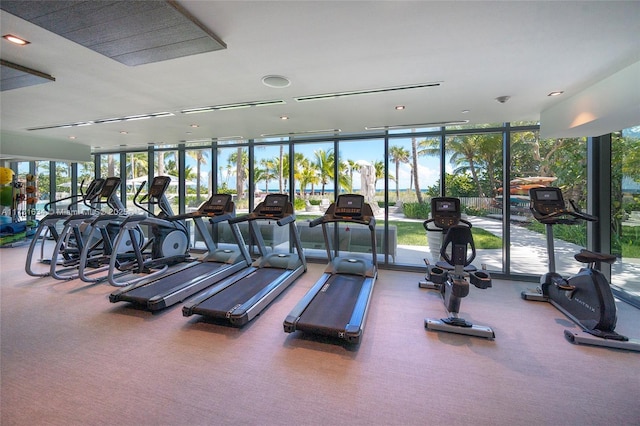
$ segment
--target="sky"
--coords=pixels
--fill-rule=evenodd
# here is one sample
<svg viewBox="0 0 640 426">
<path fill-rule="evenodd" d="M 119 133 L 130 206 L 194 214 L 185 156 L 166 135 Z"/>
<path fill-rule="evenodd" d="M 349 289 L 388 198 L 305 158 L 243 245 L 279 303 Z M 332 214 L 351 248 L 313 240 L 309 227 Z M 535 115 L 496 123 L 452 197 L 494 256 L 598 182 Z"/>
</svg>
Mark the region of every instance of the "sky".
<svg viewBox="0 0 640 426">
<path fill-rule="evenodd" d="M 380 139 L 368 141 L 353 141 L 340 143 L 340 154 L 342 158 L 371 164 L 384 158 L 384 142 Z M 439 157 L 420 157 L 418 167 L 421 190 L 435 184 L 439 177 Z M 296 153 L 301 153 L 307 158 L 314 160 L 314 151 L 332 149 L 332 142 L 327 143 L 295 144 Z M 279 145 L 272 146 L 256 146 L 255 153 L 255 159 L 257 163 L 264 158 L 277 158 L 279 154 Z M 411 181 L 411 169 L 409 165 L 400 163 L 399 176 L 399 189 L 408 189 Z M 236 148 L 222 149 L 219 159 L 219 166 L 226 167 L 230 155 L 235 154 Z M 411 152 L 411 139 L 394 139 L 390 146 L 401 146 Z M 226 176 L 226 170 L 222 170 L 222 181 L 226 181 L 230 187 L 235 187 L 234 169 L 227 181 Z M 361 186 L 359 173 L 354 173 L 354 190 Z M 278 189 L 278 181 L 269 182 L 269 190 Z M 391 162 L 389 173 L 395 176 L 395 164 Z M 382 190 L 384 183 L 381 179 L 377 184 L 376 189 Z M 195 162 L 187 157 L 187 165 L 191 165 L 195 170 Z M 264 190 L 265 181 L 258 183 L 259 189 Z M 390 190 L 395 190 L 395 182 L 390 180 Z M 202 169 L 209 171 L 209 164 Z M 334 189 L 332 184 L 325 189 Z M 208 177 L 208 175 L 203 178 L 203 184 Z M 219 180 L 221 171 L 217 170 Z"/>
</svg>

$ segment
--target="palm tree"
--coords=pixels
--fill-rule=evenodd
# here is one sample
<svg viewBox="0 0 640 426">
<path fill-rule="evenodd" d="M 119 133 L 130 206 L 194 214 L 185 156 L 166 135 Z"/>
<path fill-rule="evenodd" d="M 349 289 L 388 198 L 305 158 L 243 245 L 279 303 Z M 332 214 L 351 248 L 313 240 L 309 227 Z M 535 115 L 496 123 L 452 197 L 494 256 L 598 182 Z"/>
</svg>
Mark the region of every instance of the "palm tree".
<svg viewBox="0 0 640 426">
<path fill-rule="evenodd" d="M 248 164 L 248 159 L 247 150 L 242 148 L 243 147 L 238 147 L 236 152 L 229 156 L 228 161 L 229 165 L 236 165 L 236 188 L 238 200 L 244 198 L 244 187 L 246 179 L 248 172 L 247 168 Z"/>
<path fill-rule="evenodd" d="M 415 183 L 415 190 L 418 203 L 422 204 L 423 200 L 419 184 L 418 175 L 418 165 L 417 161 L 418 153 L 418 143 L 415 137 L 411 137 L 412 149 L 412 167 L 413 179 Z M 411 129 L 413 133 L 416 129 Z"/>
<path fill-rule="evenodd" d="M 409 151 L 403 147 L 399 146 L 393 146 L 389 148 L 390 159 L 395 165 L 395 172 L 396 180 L 395 178 L 396 188 L 396 199 L 400 198 L 399 197 L 399 169 L 400 163 L 409 163 L 410 155 Z"/>
<path fill-rule="evenodd" d="M 196 197 L 199 202 L 200 200 L 201 184 L 200 180 L 201 178 L 201 165 L 206 165 L 207 163 L 208 151 L 204 149 L 199 150 L 194 150 L 188 151 L 185 153 L 196 161 Z"/>
<path fill-rule="evenodd" d="M 349 185 L 348 190 L 351 194 L 353 191 L 353 176 L 354 172 L 359 170 L 360 166 L 356 161 L 349 159 L 348 159 L 344 161 L 345 165 L 348 169 L 349 179 L 350 184 Z"/>
<path fill-rule="evenodd" d="M 299 175 L 298 180 L 299 180 L 301 196 L 304 198 L 306 194 L 306 188 L 308 184 L 311 184 L 313 193 L 315 184 L 320 182 L 315 164 L 311 163 L 308 158 L 304 158 L 300 165 L 301 167 L 298 174 Z"/>
<path fill-rule="evenodd" d="M 269 181 L 276 178 L 275 172 L 277 167 L 277 161 L 274 159 L 260 159 L 260 165 L 265 169 L 262 169 L 262 178 L 265 182 L 265 192 L 268 192 Z M 254 179 L 256 178 L 254 175 Z"/>
<path fill-rule="evenodd" d="M 324 195 L 325 193 L 325 187 L 327 183 L 328 185 L 330 179 L 333 179 L 333 170 L 335 158 L 334 154 L 332 149 L 326 150 L 328 151 L 322 149 L 314 151 L 315 164 L 320 175 L 321 190 L 321 194 Z"/>
<path fill-rule="evenodd" d="M 385 169 L 385 165 L 383 161 L 379 160 L 378 160 L 374 162 L 375 177 L 374 188 L 377 187 L 377 181 L 384 178 Z M 393 179 L 392 175 L 390 178 Z"/>
<path fill-rule="evenodd" d="M 284 192 L 284 158 L 284 145 L 281 144 L 280 147 L 279 154 L 279 158 L 277 159 L 279 182 L 279 192 L 282 193 Z"/>
<path fill-rule="evenodd" d="M 450 161 L 456 167 L 452 173 L 469 172 L 478 190 L 478 197 L 485 197 L 479 178 L 479 164 L 477 160 L 480 156 L 482 148 L 481 140 L 484 135 L 474 135 L 456 136 L 448 140 L 446 146 L 446 150 L 452 153 Z"/>
</svg>

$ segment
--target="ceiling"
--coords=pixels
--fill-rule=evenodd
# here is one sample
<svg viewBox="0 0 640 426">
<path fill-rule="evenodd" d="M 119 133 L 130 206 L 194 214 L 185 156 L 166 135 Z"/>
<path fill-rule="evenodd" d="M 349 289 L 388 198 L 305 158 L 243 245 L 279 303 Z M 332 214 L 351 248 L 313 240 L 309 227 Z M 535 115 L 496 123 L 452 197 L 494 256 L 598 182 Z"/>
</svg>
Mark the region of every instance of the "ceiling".
<svg viewBox="0 0 640 426">
<path fill-rule="evenodd" d="M 2 38 L 0 59 L 52 76 L 56 81 L 0 92 L 2 138 L 14 135 L 43 143 L 63 142 L 90 146 L 92 150 L 127 149 L 211 138 L 253 138 L 338 129 L 343 132 L 362 132 L 368 127 L 422 124 L 467 120 L 472 123 L 540 120 L 540 113 L 640 60 L 640 1 L 569 2 L 403 1 L 177 1 L 179 5 L 226 45 L 224 49 L 133 66 L 124 64 L 1 10 L 1 34 L 14 34 L 31 42 L 18 48 Z M 31 129 L 160 113 L 157 117 L 141 120 L 119 121 L 64 128 Z M 182 113 L 188 109 L 282 100 L 269 105 L 244 108 L 225 108 L 197 114 Z M 376 93 L 299 102 L 296 98 L 313 95 L 372 90 Z M 261 78 L 271 75 L 286 76 L 291 85 L 277 89 L 263 84 Z M 399 90 L 378 90 L 418 85 L 422 87 Z M 565 91 L 562 96 L 548 97 L 551 91 Z M 502 96 L 511 97 L 503 104 L 495 100 Z"/>
</svg>

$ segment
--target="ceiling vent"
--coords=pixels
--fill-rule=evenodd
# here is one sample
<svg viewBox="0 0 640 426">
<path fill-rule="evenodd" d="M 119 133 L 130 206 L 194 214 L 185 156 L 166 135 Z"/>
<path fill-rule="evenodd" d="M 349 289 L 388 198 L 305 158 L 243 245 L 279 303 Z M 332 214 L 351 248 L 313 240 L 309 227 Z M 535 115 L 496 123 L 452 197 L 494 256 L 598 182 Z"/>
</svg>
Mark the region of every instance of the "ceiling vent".
<svg viewBox="0 0 640 426">
<path fill-rule="evenodd" d="M 255 101 L 239 103 L 218 105 L 212 106 L 192 108 L 181 110 L 181 113 L 186 114 L 190 114 L 208 112 L 229 110 L 255 107 L 259 107 L 275 105 L 281 105 L 287 103 L 283 100 L 269 100 L 265 101 Z"/>
<path fill-rule="evenodd" d="M 432 82 L 428 83 L 407 85 L 384 88 L 371 89 L 354 91 L 347 91 L 331 93 L 303 96 L 294 98 L 296 101 L 301 102 L 321 100 L 340 98 L 354 96 L 366 95 L 384 93 L 394 92 L 427 88 L 436 87 L 440 86 L 443 82 Z"/>
</svg>

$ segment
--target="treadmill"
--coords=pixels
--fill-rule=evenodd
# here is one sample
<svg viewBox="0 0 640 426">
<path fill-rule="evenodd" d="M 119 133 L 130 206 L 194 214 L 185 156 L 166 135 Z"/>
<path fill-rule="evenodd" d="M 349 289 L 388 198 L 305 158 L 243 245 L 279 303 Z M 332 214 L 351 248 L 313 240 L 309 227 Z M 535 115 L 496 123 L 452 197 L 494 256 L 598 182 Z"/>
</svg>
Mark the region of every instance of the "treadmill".
<svg viewBox="0 0 640 426">
<path fill-rule="evenodd" d="M 268 194 L 262 202 L 258 204 L 252 213 L 229 220 L 239 245 L 243 250 L 247 250 L 238 226 L 242 222 L 248 222 L 250 234 L 261 255 L 250 267 L 239 272 L 194 298 L 183 306 L 183 315 L 187 317 L 195 314 L 227 322 L 234 326 L 240 327 L 249 322 L 270 304 L 273 300 L 306 271 L 306 263 L 295 221 L 293 206 L 286 194 Z M 290 247 L 287 253 L 268 252 L 258 226 L 258 222 L 263 220 L 275 221 L 278 226 L 289 226 Z"/>
<path fill-rule="evenodd" d="M 360 343 L 364 328 L 366 316 L 377 274 L 377 264 L 375 220 L 371 207 L 365 202 L 363 195 L 351 194 L 338 195 L 337 201 L 330 205 L 325 215 L 310 222 L 310 228 L 321 224 L 329 263 L 323 275 L 291 311 L 284 321 L 284 331 L 290 333 L 296 330 L 343 339 L 352 344 Z M 348 256 L 339 256 L 332 251 L 329 236 L 329 224 L 341 222 L 364 225 L 369 228 L 371 235 L 371 243 L 372 261 Z M 336 228 L 330 231 L 337 232 Z"/>
<path fill-rule="evenodd" d="M 222 226 L 222 222 L 228 221 L 235 216 L 235 207 L 230 194 L 214 194 L 194 212 L 171 217 L 172 221 L 192 219 L 198 231 L 201 235 L 209 252 L 202 260 L 187 263 L 183 266 L 159 277 L 141 281 L 113 292 L 109 297 L 110 302 L 114 303 L 124 301 L 140 305 L 151 311 L 157 311 L 178 303 L 229 276 L 250 266 L 251 259 L 246 248 L 242 247 L 238 250 L 224 249 L 218 248 L 202 218 L 209 218 L 210 223 L 214 226 Z"/>
</svg>

